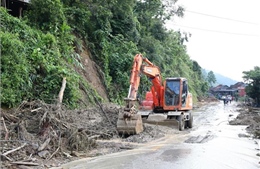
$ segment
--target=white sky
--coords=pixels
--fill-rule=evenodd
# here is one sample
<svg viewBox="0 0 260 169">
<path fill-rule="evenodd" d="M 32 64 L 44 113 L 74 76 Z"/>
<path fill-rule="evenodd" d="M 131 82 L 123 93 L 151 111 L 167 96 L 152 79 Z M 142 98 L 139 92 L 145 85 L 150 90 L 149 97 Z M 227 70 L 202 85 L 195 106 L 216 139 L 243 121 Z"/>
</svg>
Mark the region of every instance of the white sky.
<svg viewBox="0 0 260 169">
<path fill-rule="evenodd" d="M 178 0 L 177 4 L 183 6 L 186 11 L 183 18 L 178 18 L 176 17 L 166 25 L 169 28 L 183 32 L 188 32 L 192 34 L 188 43 L 185 43 L 189 55 L 192 60 L 196 60 L 201 67 L 223 75 L 230 78 L 238 81 L 242 81 L 243 71 L 253 70 L 255 66 L 260 66 L 260 0 Z"/>
</svg>

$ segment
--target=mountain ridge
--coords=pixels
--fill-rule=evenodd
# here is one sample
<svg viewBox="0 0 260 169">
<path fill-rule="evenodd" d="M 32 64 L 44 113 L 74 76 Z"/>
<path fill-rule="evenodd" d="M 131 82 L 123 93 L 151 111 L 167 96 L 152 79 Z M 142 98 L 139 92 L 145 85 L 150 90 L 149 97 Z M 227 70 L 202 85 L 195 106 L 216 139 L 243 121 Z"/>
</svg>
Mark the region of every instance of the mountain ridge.
<svg viewBox="0 0 260 169">
<path fill-rule="evenodd" d="M 225 85 L 229 85 L 227 86 L 233 85 L 238 82 L 240 82 L 229 77 L 227 77 L 219 73 L 213 71 L 214 74 L 216 78 L 216 80 L 217 82 L 213 85 L 216 86 L 220 84 Z M 210 71 L 211 70 L 203 69 L 206 74 L 208 74 Z"/>
</svg>

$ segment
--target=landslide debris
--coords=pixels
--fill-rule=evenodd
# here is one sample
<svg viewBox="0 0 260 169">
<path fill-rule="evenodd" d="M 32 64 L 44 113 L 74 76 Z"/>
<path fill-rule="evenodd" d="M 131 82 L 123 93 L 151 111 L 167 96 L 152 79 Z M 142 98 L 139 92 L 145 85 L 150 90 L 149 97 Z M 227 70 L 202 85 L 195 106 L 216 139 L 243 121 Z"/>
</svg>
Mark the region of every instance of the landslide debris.
<svg viewBox="0 0 260 169">
<path fill-rule="evenodd" d="M 239 112 L 238 116 L 229 122 L 230 125 L 247 125 L 247 127 L 246 129 L 248 133 L 253 135 L 253 137 L 258 138 L 260 138 L 260 108 L 253 107 L 249 106 L 248 105 L 244 103 L 241 103 L 236 106 L 238 106 L 238 110 L 237 111 Z"/>
<path fill-rule="evenodd" d="M 38 100 L 30 102 L 23 102 L 18 108 L 9 110 L 1 109 L 1 141 L 1 168 L 34 168 L 38 169 L 57 167 L 64 163 L 85 157 L 90 157 L 112 153 L 134 148 L 139 144 L 148 142 L 162 137 L 171 130 L 165 126 L 160 126 L 145 124 L 143 133 L 126 137 L 119 136 L 116 129 L 116 125 L 118 113 L 124 109 L 116 104 L 108 103 L 86 109 L 69 110 L 64 107 L 60 109 L 54 104 L 48 104 Z"/>
<path fill-rule="evenodd" d="M 112 104 L 106 104 L 102 105 L 102 111 L 100 107 L 93 107 L 88 109 L 78 110 L 68 110 L 64 108 L 60 109 L 54 104 L 49 104 L 39 101 L 33 101 L 31 102 L 24 102 L 16 109 L 8 110 L 1 109 L 1 166 L 9 167 L 13 165 L 21 164 L 37 166 L 41 168 L 51 167 L 47 165 L 54 163 L 57 158 L 61 161 L 71 160 L 72 159 L 67 157 L 76 157 L 80 154 L 84 154 L 96 148 L 97 146 L 96 139 L 110 139 L 114 137 L 118 137 L 116 130 L 116 124 L 118 112 L 120 111 L 120 107 Z"/>
</svg>

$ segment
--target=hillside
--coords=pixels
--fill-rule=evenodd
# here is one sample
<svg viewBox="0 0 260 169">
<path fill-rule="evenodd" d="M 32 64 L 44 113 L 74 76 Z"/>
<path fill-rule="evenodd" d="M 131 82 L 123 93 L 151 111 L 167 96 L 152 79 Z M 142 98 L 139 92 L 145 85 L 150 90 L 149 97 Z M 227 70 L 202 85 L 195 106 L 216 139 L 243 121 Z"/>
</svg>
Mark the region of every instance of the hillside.
<svg viewBox="0 0 260 169">
<path fill-rule="evenodd" d="M 134 1 L 128 4 L 115 1 L 113 5 L 102 1 L 87 3 L 79 1 L 56 1 L 31 0 L 28 8 L 24 13 L 24 17 L 19 19 L 8 15 L 6 9 L 1 8 L 1 15 L 3 19 L 1 34 L 2 58 L 1 77 L 2 81 L 1 90 L 2 97 L 1 106 L 11 108 L 17 106 L 25 100 L 42 100 L 50 104 L 57 98 L 61 85 L 62 79 L 66 76 L 67 82 L 62 103 L 71 108 L 86 106 L 108 101 L 115 103 L 122 104 L 128 92 L 130 71 L 132 66 L 133 58 L 137 53 L 141 53 L 160 68 L 163 77 L 186 77 L 189 81 L 189 88 L 193 95 L 194 101 L 207 92 L 207 82 L 202 78 L 200 66 L 192 61 L 187 54 L 186 47 L 183 43 L 188 37 L 177 32 L 167 30 L 164 25 L 165 19 L 172 17 L 180 17 L 184 14 L 182 7 L 172 8 L 174 4 L 163 5 L 159 0 L 150 7 L 147 2 Z M 151 84 L 148 78 L 142 78 L 141 89 L 149 90 Z M 169 13 L 165 12 L 171 8 L 175 9 Z"/>
<path fill-rule="evenodd" d="M 236 84 L 238 81 L 234 80 L 230 78 L 217 73 L 214 73 L 217 80 L 217 84 L 219 84 L 228 85 L 228 86 Z"/>
<path fill-rule="evenodd" d="M 215 86 L 217 86 L 219 84 L 231 86 L 229 85 L 233 85 L 239 81 L 234 80 L 229 77 L 227 77 L 223 75 L 216 72 L 214 72 L 215 77 L 217 82 L 216 82 Z M 206 77 L 208 72 L 210 72 L 210 70 L 204 69 L 202 69 L 204 76 Z"/>
</svg>

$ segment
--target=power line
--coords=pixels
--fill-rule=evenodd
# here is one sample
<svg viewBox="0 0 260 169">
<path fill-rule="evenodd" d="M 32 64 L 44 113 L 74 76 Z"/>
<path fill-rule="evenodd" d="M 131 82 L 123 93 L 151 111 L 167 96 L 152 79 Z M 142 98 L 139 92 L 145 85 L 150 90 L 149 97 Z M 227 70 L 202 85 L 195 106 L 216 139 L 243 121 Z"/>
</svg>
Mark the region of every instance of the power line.
<svg viewBox="0 0 260 169">
<path fill-rule="evenodd" d="M 210 17 L 214 17 L 219 19 L 223 19 L 232 21 L 237 22 L 249 24 L 258 25 L 258 23 L 249 22 L 245 21 L 238 20 L 229 18 L 217 16 L 208 14 L 198 12 L 187 10 L 184 11 L 188 12 L 193 13 L 206 16 Z"/>
<path fill-rule="evenodd" d="M 195 29 L 203 31 L 214 32 L 219 33 L 230 34 L 235 35 L 248 36 L 255 37 L 259 37 L 259 35 L 253 34 L 245 34 L 239 33 L 227 32 L 223 31 L 213 30 L 206 29 L 194 27 L 186 26 L 175 24 L 177 26 L 187 28 Z"/>
</svg>

